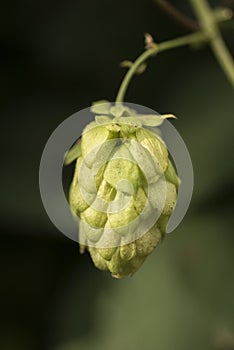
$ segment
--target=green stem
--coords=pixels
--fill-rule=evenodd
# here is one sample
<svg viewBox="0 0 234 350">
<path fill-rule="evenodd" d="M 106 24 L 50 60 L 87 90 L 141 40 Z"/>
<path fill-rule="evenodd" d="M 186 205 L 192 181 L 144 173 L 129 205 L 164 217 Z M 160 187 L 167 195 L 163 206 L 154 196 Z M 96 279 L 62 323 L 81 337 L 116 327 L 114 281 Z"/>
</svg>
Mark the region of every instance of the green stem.
<svg viewBox="0 0 234 350">
<path fill-rule="evenodd" d="M 206 42 L 208 39 L 206 35 L 203 32 L 200 31 L 178 38 L 163 42 L 163 43 L 153 45 L 152 48 L 148 49 L 141 54 L 134 62 L 128 71 L 124 78 L 122 82 L 116 98 L 116 102 L 123 102 L 125 94 L 131 80 L 137 71 L 140 66 L 149 58 L 156 55 L 160 52 L 164 51 L 178 47 L 196 43 Z"/>
<path fill-rule="evenodd" d="M 116 98 L 116 102 L 121 102 L 123 101 L 129 84 L 132 78 L 138 69 L 141 64 L 145 62 L 148 58 L 158 53 L 158 49 L 156 45 L 155 48 L 149 49 L 142 53 L 135 61 L 132 65 L 127 72 L 127 74 L 125 75 L 120 87 Z"/>
<path fill-rule="evenodd" d="M 208 40 L 208 38 L 203 32 L 199 31 L 198 32 L 181 37 L 167 41 L 163 42 L 159 44 L 158 45 L 159 50 L 157 51 L 160 52 L 165 51 L 170 49 L 174 49 L 174 48 L 188 45 L 201 43 L 209 41 Z"/>
<path fill-rule="evenodd" d="M 206 33 L 210 38 L 209 42 L 216 58 L 220 65 L 233 87 L 234 87 L 234 62 L 232 57 L 224 42 L 217 24 L 217 21 L 214 15 L 215 13 L 210 7 L 206 0 L 190 0 L 192 6 L 198 18 L 204 33 Z"/>
<path fill-rule="evenodd" d="M 202 28 L 202 30 L 188 35 L 157 44 L 153 44 L 152 47 L 143 52 L 133 63 L 127 72 L 121 84 L 116 98 L 116 102 L 123 102 L 129 84 L 141 65 L 149 58 L 156 55 L 160 52 L 186 45 L 205 42 L 209 42 L 213 50 L 215 56 L 226 75 L 234 88 L 234 62 L 223 40 L 218 27 L 218 22 L 226 21 L 231 18 L 230 10 L 224 9 L 212 10 L 206 0 L 190 0 L 192 6 L 198 18 Z"/>
</svg>

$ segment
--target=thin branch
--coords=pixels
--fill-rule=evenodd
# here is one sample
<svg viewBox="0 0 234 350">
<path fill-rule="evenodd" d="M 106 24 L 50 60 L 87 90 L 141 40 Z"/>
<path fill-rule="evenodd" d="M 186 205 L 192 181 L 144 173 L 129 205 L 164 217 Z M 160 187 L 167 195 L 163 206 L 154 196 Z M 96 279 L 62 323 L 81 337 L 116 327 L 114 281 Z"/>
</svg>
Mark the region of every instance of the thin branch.
<svg viewBox="0 0 234 350">
<path fill-rule="evenodd" d="M 124 77 L 120 87 L 116 98 L 116 102 L 123 102 L 128 87 L 130 82 L 140 67 L 145 61 L 151 57 L 156 55 L 160 52 L 179 47 L 192 44 L 197 43 L 207 42 L 209 39 L 203 32 L 199 31 L 195 33 L 189 34 L 185 36 L 170 40 L 158 44 L 152 43 L 151 47 L 147 49 L 134 61 Z"/>
<path fill-rule="evenodd" d="M 170 2 L 166 0 L 154 0 L 155 4 L 159 7 L 165 12 L 173 19 L 184 27 L 190 30 L 191 31 L 198 31 L 200 28 L 199 24 L 195 21 L 181 12 L 173 5 Z"/>
<path fill-rule="evenodd" d="M 234 62 L 232 57 L 221 35 L 219 28 L 215 19 L 213 15 L 213 12 L 209 5 L 208 1 L 204 0 L 190 0 L 192 6 L 200 22 L 203 32 L 207 34 L 210 38 L 209 41 L 214 54 L 221 67 L 234 88 Z"/>
<path fill-rule="evenodd" d="M 214 11 L 211 10 L 206 0 L 190 0 L 191 3 L 196 14 L 199 19 L 202 29 L 191 34 L 185 35 L 185 36 L 170 40 L 157 44 L 149 34 L 146 34 L 146 49 L 135 61 L 130 64 L 127 72 L 122 81 L 116 98 L 116 102 L 121 102 L 123 101 L 128 87 L 133 77 L 138 71 L 139 68 L 151 57 L 155 56 L 160 52 L 182 46 L 206 42 L 210 44 L 219 63 L 232 84 L 234 87 L 234 65 L 233 60 L 222 38 L 218 27 L 217 22 L 224 21 L 230 19 L 230 15 L 229 11 L 223 11 L 223 9 Z"/>
</svg>

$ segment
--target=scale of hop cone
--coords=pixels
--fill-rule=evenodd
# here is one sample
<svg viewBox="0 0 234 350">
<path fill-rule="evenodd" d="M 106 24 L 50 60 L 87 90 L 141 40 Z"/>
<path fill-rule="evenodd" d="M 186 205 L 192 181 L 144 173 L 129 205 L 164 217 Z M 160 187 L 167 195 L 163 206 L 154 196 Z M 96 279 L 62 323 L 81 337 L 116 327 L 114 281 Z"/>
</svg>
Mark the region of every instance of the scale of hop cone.
<svg viewBox="0 0 234 350">
<path fill-rule="evenodd" d="M 176 203 L 178 184 L 178 178 L 173 166 L 168 157 L 167 149 L 162 139 L 157 133 L 146 128 L 151 125 L 148 116 L 122 116 L 129 110 L 125 108 L 124 112 L 111 114 L 118 117 L 102 116 L 97 116 L 95 121 L 87 125 L 83 132 L 78 148 L 75 172 L 70 189 L 69 201 L 73 214 L 79 218 L 79 240 L 82 252 L 86 248 L 90 254 L 95 266 L 102 270 L 109 270 L 113 277 L 120 278 L 131 275 L 137 271 L 147 257 L 154 249 L 162 239 L 165 233 L 167 223 Z M 162 123 L 164 117 L 158 116 L 150 116 L 154 126 Z"/>
</svg>

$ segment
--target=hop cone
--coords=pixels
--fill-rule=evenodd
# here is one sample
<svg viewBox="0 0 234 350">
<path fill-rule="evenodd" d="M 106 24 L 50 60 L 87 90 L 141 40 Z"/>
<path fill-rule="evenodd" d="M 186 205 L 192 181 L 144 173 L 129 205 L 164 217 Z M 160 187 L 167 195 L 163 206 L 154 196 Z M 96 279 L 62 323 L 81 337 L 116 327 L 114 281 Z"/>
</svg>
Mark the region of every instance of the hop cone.
<svg viewBox="0 0 234 350">
<path fill-rule="evenodd" d="M 88 250 L 95 266 L 102 270 L 109 270 L 114 278 L 122 278 L 136 272 L 147 257 L 163 238 L 168 220 L 174 208 L 177 196 L 178 178 L 168 156 L 167 149 L 156 128 L 151 127 L 160 125 L 163 121 L 163 116 L 150 116 L 138 115 L 127 107 L 113 106 L 108 105 L 108 112 L 105 104 L 105 115 L 96 116 L 96 120 L 86 126 L 81 137 L 74 176 L 70 189 L 69 199 L 71 208 L 75 216 L 79 217 L 79 239 L 81 251 Z M 99 113 L 100 105 L 93 108 L 94 112 Z"/>
</svg>

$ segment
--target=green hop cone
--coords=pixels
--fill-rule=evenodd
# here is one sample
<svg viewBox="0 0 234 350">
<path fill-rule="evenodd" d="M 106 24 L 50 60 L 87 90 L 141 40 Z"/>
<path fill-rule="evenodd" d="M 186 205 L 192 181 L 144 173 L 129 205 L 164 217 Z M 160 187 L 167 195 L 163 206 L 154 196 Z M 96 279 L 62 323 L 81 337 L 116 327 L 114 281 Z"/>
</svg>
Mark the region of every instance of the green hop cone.
<svg viewBox="0 0 234 350">
<path fill-rule="evenodd" d="M 155 127 L 161 124 L 167 116 L 147 115 L 137 115 L 135 111 L 121 105 L 112 106 L 106 103 L 94 105 L 91 110 L 98 115 L 93 122 L 87 125 L 82 134 L 80 142 L 68 153 L 65 162 L 69 163 L 76 158 L 76 166 L 73 180 L 70 188 L 69 201 L 73 214 L 79 218 L 79 239 L 81 251 L 88 250 L 95 266 L 102 270 L 109 270 L 114 278 L 122 278 L 135 273 L 140 267 L 146 258 L 154 249 L 162 239 L 165 233 L 168 220 L 175 206 L 179 181 L 173 166 L 169 159 L 167 148 Z"/>
</svg>

